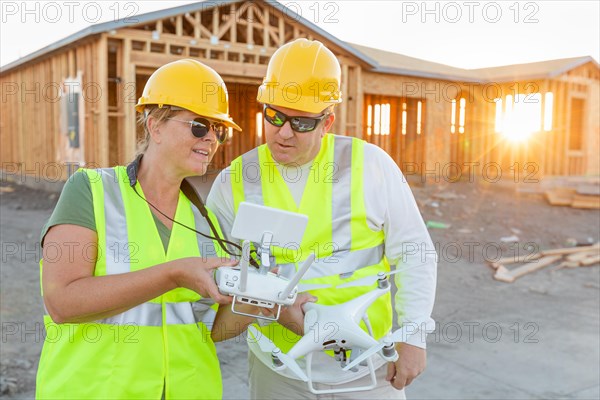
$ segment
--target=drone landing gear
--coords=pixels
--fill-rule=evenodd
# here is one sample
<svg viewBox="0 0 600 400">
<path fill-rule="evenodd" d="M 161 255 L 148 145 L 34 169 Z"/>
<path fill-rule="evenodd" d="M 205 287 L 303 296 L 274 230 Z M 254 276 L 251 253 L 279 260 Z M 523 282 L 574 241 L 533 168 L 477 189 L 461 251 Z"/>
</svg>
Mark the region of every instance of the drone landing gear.
<svg viewBox="0 0 600 400">
<path fill-rule="evenodd" d="M 367 359 L 367 363 L 371 380 L 371 384 L 364 386 L 359 386 L 329 389 L 319 389 L 315 388 L 312 379 L 312 353 L 308 353 L 306 357 L 306 366 L 308 381 L 308 386 L 310 391 L 314 394 L 326 394 L 343 393 L 350 392 L 367 391 L 375 388 L 377 384 L 377 379 L 375 373 L 375 369 L 371 358 Z"/>
</svg>

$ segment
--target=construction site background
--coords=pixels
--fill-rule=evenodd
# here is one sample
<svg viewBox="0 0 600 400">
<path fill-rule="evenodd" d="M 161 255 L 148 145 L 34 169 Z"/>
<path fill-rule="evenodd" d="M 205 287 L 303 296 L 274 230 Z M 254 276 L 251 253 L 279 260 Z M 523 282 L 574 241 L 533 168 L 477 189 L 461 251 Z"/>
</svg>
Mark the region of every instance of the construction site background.
<svg viewBox="0 0 600 400">
<path fill-rule="evenodd" d="M 438 328 L 428 338 L 428 368 L 407 390 L 408 399 L 433 399 L 502 398 L 506 399 L 547 398 L 600 399 L 600 328 L 600 269 L 597 264 L 572 268 L 560 268 L 560 261 L 508 283 L 495 280 L 492 262 L 508 257 L 525 257 L 547 249 L 569 248 L 597 243 L 600 238 L 600 214 L 598 210 L 549 205 L 545 190 L 565 184 L 490 182 L 481 180 L 451 183 L 444 181 L 423 185 L 413 182 L 413 191 L 439 254 L 438 289 L 433 316 Z M 39 292 L 40 229 L 50 215 L 58 197 L 57 192 L 43 192 L 3 179 L 0 188 L 0 206 L 2 253 L 1 282 L 1 317 L 0 397 L 10 399 L 34 397 L 37 364 L 44 337 L 42 318 L 43 310 Z M 217 344 L 223 372 L 225 399 L 248 399 L 246 349 L 243 337 Z M 574 190 L 583 185 L 593 192 L 594 179 L 575 182 Z M 198 181 L 205 191 L 210 183 Z M 513 264 L 505 267 L 514 270 Z"/>
</svg>

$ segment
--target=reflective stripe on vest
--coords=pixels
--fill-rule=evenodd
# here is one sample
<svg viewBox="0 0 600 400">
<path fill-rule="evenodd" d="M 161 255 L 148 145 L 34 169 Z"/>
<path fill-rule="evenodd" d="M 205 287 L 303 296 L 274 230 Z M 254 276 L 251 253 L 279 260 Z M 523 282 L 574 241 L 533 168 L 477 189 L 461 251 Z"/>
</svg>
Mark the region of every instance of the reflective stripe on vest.
<svg viewBox="0 0 600 400">
<path fill-rule="evenodd" d="M 143 303 L 120 314 L 100 320 L 95 322 L 99 323 L 119 325 L 135 324 L 139 326 L 162 326 L 162 303 Z M 191 304 L 187 302 L 182 302 L 178 303 L 165 303 L 166 325 L 182 324 L 194 324 L 196 321 Z"/>
<path fill-rule="evenodd" d="M 101 169 L 97 170 L 101 177 L 104 190 L 104 197 L 106 244 L 106 251 L 114 250 L 112 255 L 106 254 L 106 275 L 118 274 L 123 273 L 130 272 L 130 263 L 120 262 L 126 258 L 120 256 L 122 251 L 129 253 L 129 242 L 127 234 L 127 224 L 124 204 L 115 169 Z M 127 259 L 130 259 L 130 254 L 127 254 Z"/>
<path fill-rule="evenodd" d="M 332 256 L 324 258 L 316 259 L 309 270 L 305 274 L 303 278 L 305 280 L 317 278 L 332 275 L 339 275 L 343 278 L 349 278 L 355 270 L 379 263 L 383 259 L 384 253 L 384 244 L 374 247 L 360 250 L 350 251 L 346 250 L 337 252 Z M 287 271 L 297 264 L 292 263 L 278 264 L 282 268 Z M 294 269 L 289 276 L 293 275 Z M 283 274 L 288 277 L 287 273 Z"/>
</svg>

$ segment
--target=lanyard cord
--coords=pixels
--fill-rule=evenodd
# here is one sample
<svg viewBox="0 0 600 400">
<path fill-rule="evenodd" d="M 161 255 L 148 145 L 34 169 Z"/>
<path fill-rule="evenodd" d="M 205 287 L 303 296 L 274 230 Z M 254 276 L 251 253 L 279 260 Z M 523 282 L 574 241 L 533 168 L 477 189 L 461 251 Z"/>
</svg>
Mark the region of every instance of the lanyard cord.
<svg viewBox="0 0 600 400">
<path fill-rule="evenodd" d="M 207 235 L 194 229 L 171 218 L 164 213 L 145 198 L 139 194 L 135 187 L 137 180 L 137 173 L 143 154 L 137 157 L 133 162 L 128 165 L 126 169 L 130 185 L 136 194 L 155 210 L 167 219 L 208 239 L 216 240 L 225 253 L 235 257 L 241 257 L 241 254 L 235 254 L 230 251 L 225 244 L 226 243 L 232 246 L 241 252 L 241 246 L 225 239 L 221 238 L 217 230 L 209 217 L 208 212 L 196 190 L 187 179 L 182 180 L 181 189 L 186 196 L 198 209 L 201 214 L 206 220 L 214 236 Z M 258 263 L 250 255 L 250 265 L 259 268 Z M 256 249 L 251 251 L 256 254 Z"/>
<path fill-rule="evenodd" d="M 241 254 L 234 254 L 224 245 L 226 243 L 241 251 L 243 249 L 237 244 L 220 237 L 217 231 L 209 217 L 206 209 L 202 203 L 202 207 L 199 207 L 194 203 L 198 208 L 201 214 L 206 220 L 209 225 L 211 230 L 215 236 L 207 235 L 194 229 L 169 217 L 149 201 L 139 194 L 134 185 L 131 186 L 135 193 L 155 210 L 167 219 L 208 239 L 215 240 L 219 243 L 220 247 L 228 254 L 237 257 L 241 257 Z M 250 264 L 258 268 L 257 262 L 250 256 Z M 187 180 L 182 181 L 191 187 L 191 186 Z M 184 185 L 182 183 L 182 190 Z M 183 192 L 187 195 L 186 191 Z"/>
</svg>

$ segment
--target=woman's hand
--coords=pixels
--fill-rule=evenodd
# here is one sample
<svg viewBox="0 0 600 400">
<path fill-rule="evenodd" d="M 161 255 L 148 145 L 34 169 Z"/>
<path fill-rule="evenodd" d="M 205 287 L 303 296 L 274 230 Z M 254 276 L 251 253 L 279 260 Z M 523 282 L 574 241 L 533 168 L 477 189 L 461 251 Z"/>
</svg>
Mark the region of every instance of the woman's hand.
<svg viewBox="0 0 600 400">
<path fill-rule="evenodd" d="M 53 321 L 57 323 L 77 323 L 94 321 L 116 315 L 165 293 L 178 287 L 185 287 L 205 296 L 209 296 L 221 303 L 231 303 L 231 298 L 220 294 L 214 279 L 214 268 L 235 265 L 236 261 L 218 258 L 189 257 L 168 262 L 131 272 L 98 276 L 94 276 L 97 253 L 85 249 L 98 249 L 98 239 L 95 231 L 75 225 L 62 224 L 51 227 L 45 237 L 42 282 L 44 302 Z"/>
<path fill-rule="evenodd" d="M 221 294 L 218 290 L 214 276 L 216 268 L 224 266 L 232 266 L 237 265 L 238 261 L 221 258 L 191 257 L 172 261 L 173 265 L 172 273 L 172 277 L 177 287 L 183 287 L 194 291 L 205 297 L 210 297 L 218 303 L 223 304 L 231 303 L 232 298 Z"/>
</svg>

